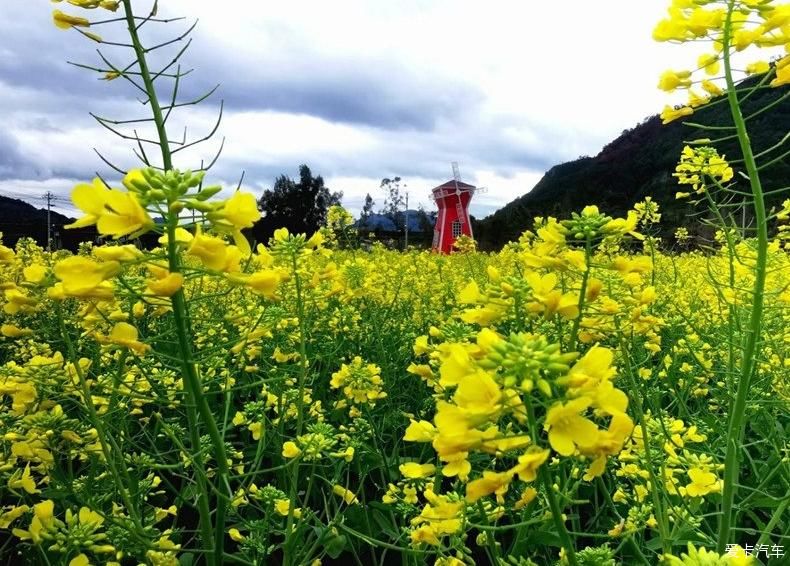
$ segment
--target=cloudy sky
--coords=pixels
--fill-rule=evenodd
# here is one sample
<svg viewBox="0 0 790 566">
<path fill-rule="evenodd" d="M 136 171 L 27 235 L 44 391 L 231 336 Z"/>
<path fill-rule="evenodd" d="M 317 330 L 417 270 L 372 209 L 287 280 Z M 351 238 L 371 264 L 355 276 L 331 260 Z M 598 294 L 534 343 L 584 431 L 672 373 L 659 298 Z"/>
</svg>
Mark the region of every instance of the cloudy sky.
<svg viewBox="0 0 790 566">
<path fill-rule="evenodd" d="M 206 144 L 177 154 L 176 166 L 193 169 L 212 156 L 224 136 L 224 152 L 211 174 L 212 181 L 234 186 L 244 170 L 244 188 L 260 194 L 280 173 L 295 177 L 302 162 L 324 177 L 329 188 L 345 192 L 344 205 L 357 213 L 367 192 L 381 205 L 380 179 L 397 175 L 404 179 L 412 205 L 431 207 L 429 189 L 452 177 L 451 162 L 458 161 L 463 180 L 488 189 L 473 200 L 472 213 L 482 217 L 531 189 L 549 167 L 585 154 L 595 155 L 607 141 L 662 108 L 667 97 L 655 88 L 659 72 L 689 58 L 676 47 L 652 42 L 651 30 L 664 13 L 669 0 L 533 1 L 384 0 L 283 2 L 192 0 L 161 0 L 159 17 L 186 15 L 187 22 L 146 25 L 144 39 L 150 45 L 180 33 L 197 18 L 192 44 L 181 63 L 194 71 L 182 81 L 180 95 L 186 101 L 219 83 L 217 93 L 202 104 L 181 109 L 169 121 L 171 139 L 199 137 L 212 129 L 221 99 L 226 110 L 216 138 Z M 69 65 L 67 61 L 103 66 L 96 49 L 119 66 L 131 61 L 125 48 L 96 44 L 73 30 L 57 30 L 51 21 L 51 9 L 106 20 L 108 12 L 90 11 L 42 0 L 3 0 L 4 15 L 0 20 L 0 96 L 4 121 L 0 133 L 0 193 L 37 202 L 47 189 L 60 196 L 59 207 L 68 213 L 68 194 L 75 183 L 100 174 L 114 177 L 94 152 L 94 148 L 125 170 L 136 165 L 132 147 L 97 125 L 88 112 L 119 121 L 148 115 L 134 86 L 123 80 L 103 81 L 94 73 Z M 91 28 L 106 40 L 124 41 L 123 28 L 114 23 Z M 154 67 L 167 62 L 183 42 L 151 54 Z M 149 0 L 134 0 L 141 14 L 150 6 Z M 166 100 L 171 84 L 163 80 L 159 86 Z M 145 124 L 139 126 L 140 137 L 154 135 Z"/>
</svg>

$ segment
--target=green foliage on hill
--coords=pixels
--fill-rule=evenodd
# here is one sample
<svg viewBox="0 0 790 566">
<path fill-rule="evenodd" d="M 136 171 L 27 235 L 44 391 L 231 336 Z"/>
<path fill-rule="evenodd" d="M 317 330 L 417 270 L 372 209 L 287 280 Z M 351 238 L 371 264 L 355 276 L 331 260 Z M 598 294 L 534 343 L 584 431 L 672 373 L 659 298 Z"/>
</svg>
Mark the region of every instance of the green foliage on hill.
<svg viewBox="0 0 790 566">
<path fill-rule="evenodd" d="M 688 201 L 675 199 L 675 193 L 683 189 L 672 175 L 686 141 L 712 137 L 712 145 L 725 155 L 736 171 L 737 189 L 749 192 L 748 181 L 740 175 L 740 151 L 732 130 L 702 130 L 690 124 L 700 124 L 730 127 L 731 119 L 725 97 L 719 97 L 686 119 L 663 125 L 657 115 L 649 117 L 608 144 L 594 157 L 584 157 L 558 165 L 549 170 L 532 190 L 475 224 L 474 232 L 481 249 L 498 249 L 531 227 L 535 216 L 551 216 L 564 217 L 588 204 L 595 204 L 610 215 L 621 216 L 636 203 L 650 196 L 662 206 L 662 237 L 669 238 L 677 227 L 685 226 L 691 234 L 708 235 L 697 213 L 707 215 L 703 209 L 693 207 Z M 787 87 L 755 90 L 743 103 L 744 116 L 756 115 L 748 121 L 748 130 L 756 154 L 776 144 L 790 132 L 790 94 Z M 761 172 L 764 188 L 769 191 L 790 185 L 790 159 L 782 158 Z M 729 209 L 740 226 L 743 222 L 742 210 L 735 206 Z M 790 148 L 790 143 L 770 153 L 769 159 L 780 156 Z M 755 82 L 754 78 L 741 83 L 740 89 L 749 89 Z M 768 201 L 769 206 L 778 204 L 781 194 Z M 748 230 L 751 219 L 747 216 L 744 220 Z"/>
<path fill-rule="evenodd" d="M 47 214 L 46 210 L 36 208 L 32 205 L 20 200 L 0 195 L 0 231 L 4 245 L 13 247 L 21 237 L 33 237 L 39 245 L 46 246 L 47 238 Z M 74 221 L 52 210 L 50 218 L 53 231 L 59 235 L 63 232 L 63 226 Z"/>
</svg>

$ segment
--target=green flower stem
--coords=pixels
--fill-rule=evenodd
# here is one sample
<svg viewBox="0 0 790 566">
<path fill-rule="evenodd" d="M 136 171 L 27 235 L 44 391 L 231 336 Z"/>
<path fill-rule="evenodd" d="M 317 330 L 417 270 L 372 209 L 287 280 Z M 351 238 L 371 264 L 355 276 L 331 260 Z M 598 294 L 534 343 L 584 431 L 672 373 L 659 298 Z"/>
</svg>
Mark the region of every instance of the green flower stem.
<svg viewBox="0 0 790 566">
<path fill-rule="evenodd" d="M 305 313 L 301 279 L 298 272 L 297 252 L 292 252 L 291 261 L 296 293 L 299 328 L 299 342 L 301 369 L 298 379 L 297 393 L 298 397 L 297 404 L 296 438 L 301 435 L 304 424 L 304 393 L 308 367 L 306 344 Z M 284 554 L 285 564 L 291 564 L 293 557 L 290 551 L 293 540 L 294 508 L 296 504 L 297 489 L 299 477 L 299 465 L 297 464 L 291 469 L 291 483 L 289 491 L 290 506 L 286 524 L 286 539 L 284 543 Z"/>
<path fill-rule="evenodd" d="M 599 476 L 595 478 L 597 485 L 604 497 L 607 503 L 611 509 L 618 519 L 622 520 L 623 518 L 619 512 L 609 492 L 609 489 L 604 482 L 602 477 Z"/>
<path fill-rule="evenodd" d="M 564 548 L 567 555 L 566 557 L 570 566 L 577 566 L 579 565 L 575 552 L 573 542 L 563 520 L 563 513 L 554 491 L 551 473 L 549 472 L 546 463 L 539 468 L 539 476 L 544 489 L 545 494 L 550 506 L 552 518 L 563 548 Z M 531 400 L 528 396 L 526 406 L 529 426 L 533 441 L 533 445 L 537 446 L 537 424 Z"/>
<path fill-rule="evenodd" d="M 578 562 L 576 556 L 572 540 L 563 520 L 563 514 L 554 491 L 551 474 L 545 465 L 540 467 L 539 475 L 544 488 L 545 493 L 549 503 L 553 520 L 562 544 L 567 554 L 566 557 L 570 566 L 578 566 Z"/>
<path fill-rule="evenodd" d="M 668 522 L 658 490 L 659 480 L 656 476 L 653 467 L 652 447 L 643 409 L 643 403 L 646 397 L 640 395 L 632 405 L 640 426 L 645 453 L 647 470 L 649 474 L 651 487 L 650 491 L 653 502 L 663 553 L 668 554 L 671 549 L 670 535 L 668 531 Z M 631 395 L 635 396 L 639 394 L 640 387 L 636 380 L 624 339 L 621 336 L 621 352 L 626 368 L 626 373 L 629 377 L 631 386 Z"/>
<path fill-rule="evenodd" d="M 194 360 L 188 325 L 187 307 L 183 289 L 179 289 L 171 298 L 185 386 L 187 393 L 187 410 L 193 454 L 195 465 L 202 469 L 203 465 L 200 449 L 199 425 L 203 424 L 206 428 L 213 448 L 217 469 L 217 485 L 211 487 L 217 491 L 215 517 L 213 528 L 213 564 L 220 566 L 223 562 L 223 554 L 225 530 L 224 526 L 228 500 L 232 496 L 229 479 L 230 473 L 224 444 L 216 420 L 202 391 L 202 383 Z M 202 542 L 207 546 L 211 544 L 212 536 L 212 528 L 209 507 L 209 489 L 201 480 L 198 472 L 199 488 L 203 483 L 199 500 L 200 523 L 203 536 L 208 538 Z M 178 214 L 172 214 L 168 224 L 168 252 L 169 268 L 171 272 L 179 272 L 180 265 L 175 232 L 178 222 Z M 228 498 L 223 496 L 223 492 L 227 493 Z"/>
<path fill-rule="evenodd" d="M 654 240 L 650 235 L 646 236 L 648 241 L 652 266 L 651 271 L 651 286 L 655 286 L 656 282 L 656 268 L 655 270 L 656 262 L 656 252 Z"/>
<path fill-rule="evenodd" d="M 635 540 L 633 536 L 629 536 L 627 540 L 633 549 L 636 555 L 643 564 L 650 566 L 650 563 L 647 558 L 644 554 Z"/>
<path fill-rule="evenodd" d="M 484 531 L 483 533 L 486 538 L 486 549 L 492 564 L 497 564 L 500 560 L 497 542 L 492 534 L 490 534 Z M 488 527 L 489 523 L 484 505 L 482 499 L 478 499 L 477 504 L 477 508 L 481 516 L 481 521 Z"/>
<path fill-rule="evenodd" d="M 728 257 L 729 277 L 728 282 L 731 290 L 735 290 L 735 270 L 734 263 L 736 256 L 735 247 L 732 236 L 722 215 L 718 207 L 706 187 L 704 193 L 711 209 L 722 227 L 728 251 Z M 734 348 L 735 336 L 736 314 L 734 305 L 727 301 L 728 305 L 728 327 L 727 331 L 728 341 L 728 361 L 726 377 L 727 389 L 732 390 L 735 371 L 735 346 Z M 715 182 L 719 189 L 723 189 L 722 185 L 713 177 L 712 181 Z"/>
<path fill-rule="evenodd" d="M 198 419 L 193 396 L 188 389 L 187 398 L 187 420 L 189 424 L 189 431 L 191 451 L 185 449 L 195 470 L 196 482 L 198 489 L 198 503 L 199 523 L 203 545 L 209 552 L 213 550 L 213 538 L 208 484 L 206 476 L 205 465 L 201 448 L 199 430 L 197 425 Z"/>
<path fill-rule="evenodd" d="M 88 413 L 91 423 L 96 430 L 102 453 L 110 471 L 111 476 L 128 512 L 135 529 L 133 535 L 148 545 L 149 541 L 144 535 L 144 531 L 137 508 L 134 504 L 129 490 L 125 487 L 124 483 L 136 491 L 136 484 L 129 475 L 124 462 L 123 452 L 114 440 L 112 436 L 108 434 L 94 407 L 89 386 L 76 354 L 76 350 L 65 326 L 61 308 L 59 304 L 56 309 L 57 318 L 61 335 L 66 345 L 69 360 L 73 366 L 79 381 L 85 407 Z M 119 460 L 122 464 L 120 468 L 116 465 Z"/>
<path fill-rule="evenodd" d="M 727 89 L 727 97 L 742 153 L 752 192 L 757 234 L 755 277 L 751 310 L 748 326 L 745 331 L 741 362 L 741 371 L 735 401 L 729 417 L 722 497 L 722 505 L 718 536 L 717 551 L 723 554 L 729 541 L 732 522 L 733 509 L 739 475 L 739 453 L 745 427 L 744 417 L 747 399 L 759 352 L 759 339 L 761 334 L 768 244 L 767 219 L 764 198 L 757 165 L 753 153 L 735 88 L 730 58 L 730 45 L 732 26 L 732 16 L 735 6 L 734 0 L 730 0 L 724 28 L 723 41 L 723 59 Z"/>
<path fill-rule="evenodd" d="M 217 465 L 217 484 L 210 487 L 217 492 L 215 517 L 213 529 L 213 564 L 218 566 L 223 563 L 224 525 L 227 508 L 227 502 L 230 497 L 229 471 L 224 444 L 215 419 L 202 390 L 202 384 L 193 357 L 188 321 L 187 306 L 182 289 L 171 297 L 185 385 L 188 399 L 187 410 L 192 446 L 196 465 L 201 467 L 199 424 L 203 424 L 206 428 L 212 444 Z M 128 31 L 140 70 L 140 74 L 147 94 L 159 140 L 164 170 L 169 171 L 173 166 L 165 122 L 152 77 L 147 64 L 146 52 L 141 43 L 130 0 L 122 0 L 124 8 Z M 209 488 L 198 474 L 198 484 L 201 492 L 198 502 L 203 542 L 207 547 L 211 544 L 212 532 L 209 504 Z M 179 259 L 176 243 L 175 230 L 178 224 L 178 213 L 172 213 L 168 219 L 168 261 L 171 272 L 179 272 Z M 222 494 L 226 490 L 229 495 L 227 500 Z"/>
<path fill-rule="evenodd" d="M 592 243 L 588 235 L 585 245 L 585 270 L 583 274 L 581 284 L 578 302 L 578 315 L 574 321 L 570 337 L 570 346 L 569 351 L 575 351 L 578 344 L 578 333 L 583 314 L 583 310 L 586 298 L 586 294 L 589 277 L 591 272 Z"/>
<path fill-rule="evenodd" d="M 140 75 L 143 81 L 144 87 L 149 98 L 149 102 L 160 143 L 160 148 L 163 160 L 163 169 L 167 171 L 173 169 L 172 158 L 164 119 L 152 77 L 147 64 L 146 51 L 143 47 L 139 38 L 137 26 L 131 4 L 131 0 L 122 0 L 129 34 L 140 69 Z"/>
<path fill-rule="evenodd" d="M 772 532 L 776 525 L 783 516 L 785 511 L 790 503 L 790 498 L 785 498 L 775 510 L 768 523 L 765 527 L 757 543 L 761 545 L 769 543 Z"/>
</svg>

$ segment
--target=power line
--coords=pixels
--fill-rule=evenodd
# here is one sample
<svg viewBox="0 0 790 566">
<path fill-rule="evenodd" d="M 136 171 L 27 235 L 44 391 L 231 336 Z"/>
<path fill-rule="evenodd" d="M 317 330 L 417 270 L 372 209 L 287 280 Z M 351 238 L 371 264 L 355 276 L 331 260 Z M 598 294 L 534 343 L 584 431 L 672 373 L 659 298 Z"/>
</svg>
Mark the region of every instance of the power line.
<svg viewBox="0 0 790 566">
<path fill-rule="evenodd" d="M 7 196 L 11 198 L 26 199 L 32 199 L 37 198 L 26 193 L 25 193 L 3 189 L 0 191 L 0 195 Z"/>
<path fill-rule="evenodd" d="M 25 202 L 32 205 L 38 203 L 40 199 L 40 197 L 25 195 L 11 191 L 0 190 L 0 196 L 4 196 Z M 77 212 L 81 212 L 67 200 L 63 200 L 63 198 L 53 194 L 53 200 L 59 201 L 51 207 L 56 211 L 60 209 Z M 38 207 L 37 210 L 41 210 Z"/>
<path fill-rule="evenodd" d="M 51 211 L 51 204 L 53 200 L 57 200 L 57 197 L 50 191 L 48 191 L 41 197 L 46 200 L 47 206 L 47 251 L 51 253 L 52 234 Z"/>
</svg>

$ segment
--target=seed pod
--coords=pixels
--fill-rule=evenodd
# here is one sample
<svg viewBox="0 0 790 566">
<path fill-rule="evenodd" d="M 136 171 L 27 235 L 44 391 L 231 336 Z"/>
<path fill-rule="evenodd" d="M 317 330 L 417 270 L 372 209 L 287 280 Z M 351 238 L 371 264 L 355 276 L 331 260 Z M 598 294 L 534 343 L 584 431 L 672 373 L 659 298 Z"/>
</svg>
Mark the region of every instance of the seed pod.
<svg viewBox="0 0 790 566">
<path fill-rule="evenodd" d="M 211 186 L 205 187 L 199 192 L 194 195 L 193 198 L 199 201 L 204 201 L 210 198 L 220 192 L 222 187 L 219 185 L 213 185 Z"/>
</svg>

